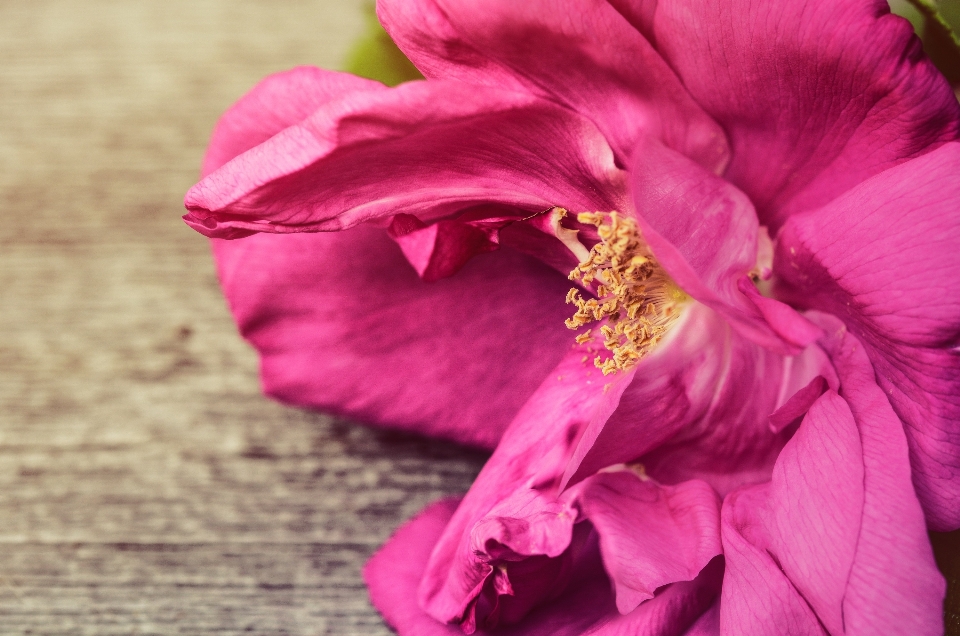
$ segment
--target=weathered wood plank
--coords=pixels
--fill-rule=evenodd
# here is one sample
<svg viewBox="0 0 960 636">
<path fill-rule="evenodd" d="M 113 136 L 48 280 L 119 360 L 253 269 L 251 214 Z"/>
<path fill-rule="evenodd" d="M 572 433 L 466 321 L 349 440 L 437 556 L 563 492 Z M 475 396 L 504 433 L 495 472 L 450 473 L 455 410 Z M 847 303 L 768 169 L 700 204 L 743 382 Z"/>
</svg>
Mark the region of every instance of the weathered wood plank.
<svg viewBox="0 0 960 636">
<path fill-rule="evenodd" d="M 484 456 L 452 446 L 368 429 L 273 404 L 259 395 L 254 354 L 238 339 L 219 292 L 205 241 L 180 223 L 182 195 L 194 180 L 207 137 L 219 113 L 265 74 L 305 62 L 334 68 L 361 27 L 360 0 L 334 2 L 226 0 L 198 3 L 181 0 L 154 2 L 40 0 L 0 4 L 0 292 L 0 632 L 43 634 L 389 634 L 368 603 L 359 568 L 392 529 L 430 500 L 467 489 Z"/>
</svg>

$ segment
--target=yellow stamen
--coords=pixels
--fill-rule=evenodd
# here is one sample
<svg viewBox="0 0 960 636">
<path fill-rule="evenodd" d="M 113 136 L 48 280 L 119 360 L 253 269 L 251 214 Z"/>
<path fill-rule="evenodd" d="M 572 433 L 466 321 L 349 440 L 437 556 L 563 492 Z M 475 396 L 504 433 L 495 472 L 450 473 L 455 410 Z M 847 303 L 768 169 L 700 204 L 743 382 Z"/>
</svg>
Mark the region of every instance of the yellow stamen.
<svg viewBox="0 0 960 636">
<path fill-rule="evenodd" d="M 584 299 L 578 288 L 570 289 L 566 301 L 577 306 L 577 312 L 564 322 L 569 329 L 577 329 L 592 322 L 607 321 L 600 328 L 604 346 L 612 355 L 606 358 L 598 355 L 593 362 L 605 375 L 632 368 L 660 341 L 671 325 L 679 316 L 679 308 L 688 298 L 664 272 L 642 239 L 638 225 L 633 218 L 625 217 L 615 211 L 610 213 L 580 213 L 577 218 L 579 222 L 595 225 L 601 240 L 569 275 L 570 280 L 579 280 L 585 286 L 597 280 L 597 298 Z M 591 329 L 575 338 L 581 345 L 591 339 Z"/>
</svg>

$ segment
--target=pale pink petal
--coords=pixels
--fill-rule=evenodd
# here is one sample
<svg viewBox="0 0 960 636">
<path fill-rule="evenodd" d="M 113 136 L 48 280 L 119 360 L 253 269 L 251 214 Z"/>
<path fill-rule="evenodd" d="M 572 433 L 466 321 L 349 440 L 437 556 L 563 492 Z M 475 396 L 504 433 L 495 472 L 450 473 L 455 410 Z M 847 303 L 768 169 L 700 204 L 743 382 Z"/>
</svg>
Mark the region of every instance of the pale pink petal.
<svg viewBox="0 0 960 636">
<path fill-rule="evenodd" d="M 626 162 L 641 134 L 650 134 L 714 172 L 724 169 L 729 152 L 723 132 L 690 97 L 673 72 L 647 40 L 603 0 L 524 1 L 500 0 L 379 0 L 377 13 L 396 42 L 428 78 L 454 78 L 466 82 L 529 92 L 561 104 L 590 118 L 608 139 L 621 161 Z"/>
<path fill-rule="evenodd" d="M 534 260 L 507 250 L 477 257 L 454 277 L 428 284 L 421 281 L 384 230 L 365 226 L 338 233 L 283 235 L 260 234 L 236 241 L 214 241 L 221 282 L 242 334 L 259 350 L 264 391 L 285 402 L 327 410 L 364 421 L 493 448 L 508 423 L 572 344 L 572 333 L 562 324 L 570 309 L 563 301 L 570 282 Z"/>
<path fill-rule="evenodd" d="M 960 179 L 960 144 L 953 143 L 871 178 L 820 210 L 792 217 L 779 236 L 775 270 L 782 283 L 776 291 L 795 305 L 820 309 L 840 317 L 863 342 L 877 371 L 878 381 L 906 426 L 915 486 L 932 528 L 943 530 L 960 528 L 960 358 L 955 350 L 960 341 L 960 275 Z"/>
<path fill-rule="evenodd" d="M 825 355 L 816 347 L 809 347 L 799 356 L 785 357 L 758 346 L 740 334 L 712 310 L 694 303 L 664 341 L 636 367 L 636 378 L 624 393 L 619 406 L 608 421 L 588 426 L 578 441 L 565 472 L 564 484 L 575 483 L 607 466 L 641 460 L 650 474 L 665 483 L 677 483 L 695 478 L 703 479 L 723 494 L 742 484 L 768 480 L 775 459 L 792 431 L 772 432 L 767 418 L 818 375 L 834 378 Z"/>
<path fill-rule="evenodd" d="M 661 0 L 657 3 L 616 0 L 616 6 L 650 37 L 700 105 L 723 126 L 731 140 L 733 158 L 725 176 L 748 194 L 760 213 L 761 222 L 776 229 L 792 213 L 822 205 L 864 179 L 958 137 L 960 106 L 946 81 L 924 55 L 909 23 L 890 14 L 886 0 L 776 0 L 758 4 L 750 0 L 706 3 L 693 0 Z"/>
<path fill-rule="evenodd" d="M 207 236 L 228 238 L 252 232 L 305 232 L 343 229 L 364 221 L 384 219 L 398 213 L 413 214 L 426 223 L 479 204 L 497 203 L 533 213 L 558 205 L 572 210 L 623 209 L 623 173 L 615 167 L 611 149 L 594 125 L 573 112 L 527 94 L 444 81 L 420 81 L 385 90 L 354 91 L 325 103 L 307 118 L 283 130 L 209 174 L 186 194 L 187 223 Z"/>
<path fill-rule="evenodd" d="M 657 589 L 669 583 L 693 580 L 710 561 L 722 552 L 719 529 L 719 499 L 710 486 L 700 481 L 690 481 L 674 486 L 664 486 L 650 480 L 645 481 L 629 470 L 596 474 L 586 480 L 578 497 L 579 507 L 598 533 L 604 565 L 614 584 L 618 611 L 622 614 L 628 614 L 644 601 L 653 598 Z"/>
<path fill-rule="evenodd" d="M 721 632 L 731 635 L 853 633 L 942 634 L 943 577 L 936 570 L 919 503 L 912 489 L 906 443 L 900 423 L 873 378 L 873 371 L 861 345 L 834 319 L 826 315 L 818 321 L 833 334 L 824 341 L 839 374 L 841 393 L 826 391 L 810 409 L 797 432 L 778 458 L 770 483 L 739 490 L 724 500 L 721 528 L 727 567 L 721 602 Z"/>
<path fill-rule="evenodd" d="M 742 519 L 736 514 L 749 507 L 739 508 L 725 501 L 722 513 L 722 537 L 726 564 L 720 602 L 720 634 L 724 636 L 768 636 L 773 633 L 782 636 L 827 636 L 810 607 L 804 601 L 772 556 L 756 543 L 763 542 L 763 537 L 753 538 L 753 517 Z"/>
</svg>

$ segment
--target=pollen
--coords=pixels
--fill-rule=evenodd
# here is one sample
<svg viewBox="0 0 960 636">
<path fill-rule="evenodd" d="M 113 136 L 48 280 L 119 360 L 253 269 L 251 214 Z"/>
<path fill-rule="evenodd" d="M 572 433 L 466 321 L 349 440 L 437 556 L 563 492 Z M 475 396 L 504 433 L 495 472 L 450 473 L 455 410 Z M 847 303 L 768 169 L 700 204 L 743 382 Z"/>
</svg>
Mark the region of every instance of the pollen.
<svg viewBox="0 0 960 636">
<path fill-rule="evenodd" d="M 578 329 L 593 322 L 602 323 L 599 328 L 603 344 L 610 355 L 597 355 L 593 364 L 606 375 L 630 369 L 655 347 L 679 316 L 681 307 L 689 299 L 661 268 L 644 241 L 636 221 L 615 212 L 580 213 L 577 217 L 579 222 L 597 227 L 600 240 L 585 258 L 570 274 L 568 279 L 581 282 L 585 288 L 595 288 L 596 298 L 585 298 L 578 288 L 571 289 L 565 299 L 576 306 L 577 312 L 564 322 L 569 329 Z M 575 337 L 579 345 L 591 340 L 592 329 Z"/>
</svg>

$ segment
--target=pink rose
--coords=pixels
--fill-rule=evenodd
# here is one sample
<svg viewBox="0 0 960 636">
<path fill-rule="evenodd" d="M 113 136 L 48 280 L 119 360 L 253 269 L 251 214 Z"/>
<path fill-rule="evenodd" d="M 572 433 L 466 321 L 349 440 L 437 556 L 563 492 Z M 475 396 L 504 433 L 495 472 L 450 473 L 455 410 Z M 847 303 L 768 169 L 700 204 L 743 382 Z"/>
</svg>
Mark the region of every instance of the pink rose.
<svg viewBox="0 0 960 636">
<path fill-rule="evenodd" d="M 960 105 L 903 20 L 889 14 L 885 0 L 792 0 L 704 2 L 693 0 L 381 0 L 377 12 L 393 38 L 428 79 L 391 88 L 348 75 L 303 67 L 267 78 L 222 116 L 204 162 L 204 179 L 186 194 L 187 224 L 214 240 L 221 280 L 242 332 L 261 352 L 264 390 L 280 399 L 390 426 L 497 449 L 464 500 L 438 502 L 398 532 L 365 570 L 374 603 L 402 634 L 941 634 L 944 582 L 933 561 L 927 531 L 960 528 Z"/>
</svg>

